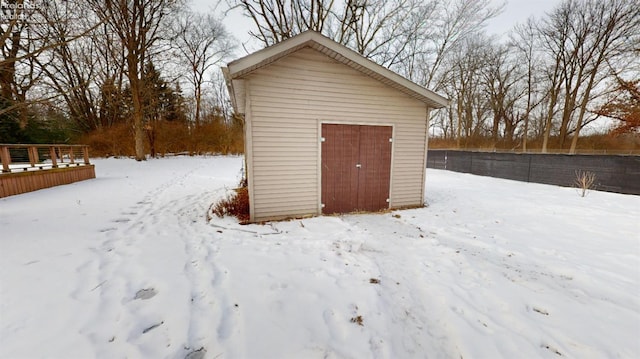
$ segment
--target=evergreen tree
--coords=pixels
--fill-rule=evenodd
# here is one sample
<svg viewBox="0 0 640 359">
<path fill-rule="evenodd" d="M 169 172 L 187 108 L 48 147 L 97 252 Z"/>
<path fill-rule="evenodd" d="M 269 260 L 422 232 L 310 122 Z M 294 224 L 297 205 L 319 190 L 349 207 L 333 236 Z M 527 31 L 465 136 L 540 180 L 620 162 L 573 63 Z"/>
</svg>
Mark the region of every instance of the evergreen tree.
<svg viewBox="0 0 640 359">
<path fill-rule="evenodd" d="M 144 127 L 150 147 L 151 156 L 155 158 L 156 152 L 156 142 L 158 126 L 164 121 L 179 121 L 187 118 L 184 112 L 183 99 L 181 94 L 169 86 L 167 82 L 162 78 L 160 73 L 150 60 L 145 66 L 142 81 L 143 88 L 141 100 L 143 112 L 143 119 Z"/>
<path fill-rule="evenodd" d="M 10 111 L 9 108 L 11 106 L 11 102 L 5 98 L 0 97 L 0 143 L 20 143 L 24 142 L 24 135 L 18 121 L 15 116 L 13 111 Z"/>
<path fill-rule="evenodd" d="M 126 96 L 126 91 L 121 90 L 116 84 L 114 77 L 109 77 L 103 83 L 100 90 L 100 105 L 99 110 L 100 120 L 100 124 L 103 128 L 107 128 L 119 123 L 124 123 L 130 111 L 126 104 L 127 94 Z"/>
</svg>

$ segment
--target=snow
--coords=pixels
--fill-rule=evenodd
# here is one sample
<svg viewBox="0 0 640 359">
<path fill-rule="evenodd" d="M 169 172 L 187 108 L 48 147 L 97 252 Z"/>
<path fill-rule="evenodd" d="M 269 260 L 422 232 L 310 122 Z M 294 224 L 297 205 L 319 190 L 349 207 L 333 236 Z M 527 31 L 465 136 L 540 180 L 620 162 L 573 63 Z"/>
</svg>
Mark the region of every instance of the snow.
<svg viewBox="0 0 640 359">
<path fill-rule="evenodd" d="M 206 218 L 210 205 L 230 191 L 240 179 L 242 157 L 177 157 L 137 162 L 127 159 L 95 159 L 97 179 L 0 199 L 0 358 L 288 358 L 498 358 L 527 357 L 632 358 L 640 355 L 640 197 L 592 191 L 583 199 L 575 189 L 525 183 L 428 169 L 426 195 L 428 207 L 387 213 L 320 217 L 240 227 L 233 218 Z"/>
</svg>

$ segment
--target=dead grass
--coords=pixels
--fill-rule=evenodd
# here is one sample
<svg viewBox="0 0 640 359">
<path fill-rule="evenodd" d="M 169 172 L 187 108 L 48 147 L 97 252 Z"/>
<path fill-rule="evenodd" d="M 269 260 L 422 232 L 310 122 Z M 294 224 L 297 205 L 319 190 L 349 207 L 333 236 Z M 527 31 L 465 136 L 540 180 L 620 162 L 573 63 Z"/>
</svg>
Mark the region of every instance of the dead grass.
<svg viewBox="0 0 640 359">
<path fill-rule="evenodd" d="M 611 154 L 632 154 L 640 152 L 640 137 L 636 134 L 625 134 L 616 136 L 611 134 L 593 134 L 595 135 L 583 136 L 579 138 L 576 150 L 576 154 L 590 154 L 594 153 Z M 429 138 L 429 149 L 453 149 L 487 151 L 491 151 L 522 152 L 521 141 L 508 141 L 500 140 L 495 144 L 491 138 L 485 137 L 464 138 L 460 143 L 460 148 L 457 147 L 457 141 L 454 139 L 446 139 L 435 137 Z M 559 137 L 550 137 L 548 145 L 548 153 L 568 153 L 571 141 L 570 137 L 563 142 Z M 528 140 L 527 145 L 527 152 L 541 152 L 543 138 L 533 138 Z"/>
<path fill-rule="evenodd" d="M 353 317 L 350 320 L 350 322 L 355 323 L 361 326 L 363 326 L 363 319 L 361 315 L 357 315 L 359 316 Z"/>
<path fill-rule="evenodd" d="M 236 217 L 242 224 L 250 222 L 248 187 L 241 187 L 235 189 L 230 195 L 216 203 L 212 207 L 212 213 L 221 218 L 228 215 Z"/>
<path fill-rule="evenodd" d="M 162 157 L 168 154 L 182 153 L 186 152 L 192 155 L 209 153 L 232 154 L 243 153 L 244 149 L 242 127 L 219 122 L 205 123 L 196 129 L 190 127 L 188 123 L 171 121 L 157 121 L 152 128 L 148 125 L 148 129 L 152 129 L 155 137 L 154 144 L 156 155 Z M 133 128 L 131 124 L 121 123 L 85 134 L 79 138 L 78 143 L 86 144 L 90 146 L 91 155 L 96 157 L 123 156 L 131 156 L 135 155 Z M 145 153 L 151 153 L 151 144 L 146 136 L 145 141 Z"/>
</svg>

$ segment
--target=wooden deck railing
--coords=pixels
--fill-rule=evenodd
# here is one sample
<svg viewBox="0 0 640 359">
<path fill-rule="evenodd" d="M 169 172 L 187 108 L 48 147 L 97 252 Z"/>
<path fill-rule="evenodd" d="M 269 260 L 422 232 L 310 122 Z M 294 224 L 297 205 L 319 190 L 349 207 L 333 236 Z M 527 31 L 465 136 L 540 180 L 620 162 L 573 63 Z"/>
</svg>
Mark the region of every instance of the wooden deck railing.
<svg viewBox="0 0 640 359">
<path fill-rule="evenodd" d="M 71 145 L 51 144 L 43 145 L 9 144 L 0 144 L 0 157 L 2 164 L 2 173 L 7 173 L 51 169 L 66 167 L 86 165 L 90 165 L 88 149 L 87 145 Z"/>
<path fill-rule="evenodd" d="M 2 170 L 0 174 L 0 198 L 90 179 L 95 178 L 95 166 L 89 162 L 88 145 L 62 145 L 58 144 L 46 145 L 14 144 L 0 144 L 0 157 L 2 164 Z"/>
</svg>

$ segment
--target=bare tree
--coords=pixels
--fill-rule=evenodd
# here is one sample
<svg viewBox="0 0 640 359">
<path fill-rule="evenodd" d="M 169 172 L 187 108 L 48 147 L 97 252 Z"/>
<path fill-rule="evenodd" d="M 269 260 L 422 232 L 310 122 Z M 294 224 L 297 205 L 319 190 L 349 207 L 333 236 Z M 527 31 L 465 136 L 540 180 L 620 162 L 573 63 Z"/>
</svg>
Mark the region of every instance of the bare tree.
<svg viewBox="0 0 640 359">
<path fill-rule="evenodd" d="M 244 14 L 253 20 L 256 28 L 249 33 L 266 46 L 279 42 L 306 30 L 313 30 L 322 33 L 332 39 L 351 48 L 364 56 L 396 71 L 425 86 L 437 86 L 435 78 L 441 75 L 441 66 L 447 53 L 457 46 L 465 38 L 481 30 L 486 21 L 499 13 L 501 7 L 490 7 L 491 0 L 390 0 L 347 0 L 340 2 L 333 0 L 228 0 L 229 5 L 242 10 Z"/>
<path fill-rule="evenodd" d="M 529 127 L 531 114 L 534 108 L 540 104 L 544 97 L 538 94 L 538 88 L 539 77 L 537 67 L 541 61 L 539 57 L 538 50 L 536 27 L 536 19 L 530 18 L 523 24 L 516 26 L 510 36 L 509 47 L 515 50 L 515 60 L 522 68 L 524 73 L 521 79 L 524 81 L 525 101 L 522 117 L 523 126 L 522 133 L 522 140 L 521 144 L 523 153 L 527 151 L 527 142 L 529 134 Z"/>
<path fill-rule="evenodd" d="M 539 25 L 538 34 L 540 37 L 540 43 L 547 54 L 546 61 L 543 71 L 547 86 L 546 91 L 549 95 L 545 101 L 546 111 L 543 127 L 543 142 L 541 152 L 546 153 L 548 149 L 548 144 L 552 129 L 553 121 L 561 94 L 565 71 L 563 71 L 562 54 L 563 44 L 569 41 L 569 36 L 566 30 L 556 33 L 555 29 L 544 25 L 551 20 L 548 19 Z M 555 22 L 560 23 L 567 23 L 568 9 L 558 10 L 557 8 L 553 15 L 556 19 Z"/>
<path fill-rule="evenodd" d="M 2 6 L 2 13 L 3 21 L 0 25 L 0 48 L 2 52 L 2 58 L 0 62 L 0 95 L 6 99 L 15 99 L 17 90 L 16 69 L 19 61 L 29 57 L 29 54 L 24 54 L 25 48 L 28 48 L 29 35 L 26 33 L 29 29 L 28 20 L 35 15 L 35 11 L 31 10 L 25 10 L 23 0 L 7 1 L 7 6 Z"/>
<path fill-rule="evenodd" d="M 484 81 L 484 91 L 487 95 L 489 104 L 493 114 L 491 133 L 494 149 L 499 139 L 502 125 L 503 127 L 503 137 L 506 142 L 510 144 L 513 139 L 516 128 L 521 119 L 517 114 L 516 103 L 524 94 L 525 90 L 519 86 L 521 76 L 518 64 L 510 55 L 510 49 L 506 45 L 488 46 L 484 59 L 485 65 L 481 70 Z"/>
<path fill-rule="evenodd" d="M 0 47 L 2 54 L 0 61 L 0 92 L 3 107 L 0 113 L 12 113 L 13 117 L 17 118 L 23 129 L 27 123 L 28 93 L 42 76 L 42 72 L 36 61 L 37 57 L 48 48 L 53 46 L 41 32 L 44 19 L 41 13 L 41 8 L 35 4 L 21 0 L 7 1 L 7 6 L 2 6 L 2 16 L 9 21 L 0 23 Z"/>
<path fill-rule="evenodd" d="M 449 53 L 459 47 L 466 39 L 479 33 L 488 20 L 498 15 L 505 6 L 491 7 L 491 0 L 450 0 L 450 1 L 437 1 L 437 9 L 434 13 L 434 17 L 429 25 L 434 28 L 434 32 L 427 35 L 426 42 L 422 47 L 431 49 L 427 57 L 423 59 L 424 69 L 424 74 L 421 82 L 424 86 L 439 89 L 440 85 L 438 79 L 444 71 L 442 67 Z"/>
<path fill-rule="evenodd" d="M 229 99 L 228 89 L 221 72 L 213 72 L 211 81 L 213 85 L 212 94 L 209 99 L 210 103 L 208 110 L 209 117 L 216 118 L 222 118 L 226 122 L 228 122 L 234 118 L 233 108 Z"/>
<path fill-rule="evenodd" d="M 334 10 L 334 0 L 228 0 L 229 7 L 241 9 L 245 15 L 251 18 L 256 26 L 254 30 L 249 31 L 249 34 L 266 46 L 275 44 L 306 30 L 312 30 L 323 33 L 328 18 Z"/>
<path fill-rule="evenodd" d="M 628 42 L 628 34 L 640 34 L 640 8 L 635 1 L 623 0 L 606 2 L 587 2 L 584 11 L 584 17 L 594 24 L 588 28 L 592 31 L 590 38 L 591 45 L 586 45 L 583 51 L 586 57 L 581 63 L 585 68 L 585 83 L 582 92 L 582 99 L 579 104 L 579 110 L 570 148 L 570 153 L 575 153 L 580 131 L 585 123 L 585 116 L 592 92 L 602 78 L 610 76 L 612 74 L 601 74 L 604 63 L 614 57 L 633 51 L 633 45 Z"/>
<path fill-rule="evenodd" d="M 366 57 L 388 57 L 389 53 L 383 49 L 390 47 L 396 39 L 404 34 L 405 29 L 401 27 L 400 19 L 417 8 L 418 0 L 393 0 L 389 1 L 371 0 L 367 1 L 359 0 L 347 0 L 340 2 L 329 0 L 232 0 L 229 5 L 239 8 L 253 20 L 256 29 L 248 33 L 266 46 L 273 45 L 304 31 L 309 30 L 320 32 L 340 43 L 349 46 L 356 51 Z"/>
<path fill-rule="evenodd" d="M 164 22 L 169 15 L 175 12 L 182 1 L 178 0 L 88 0 L 96 14 L 109 25 L 110 30 L 118 36 L 125 50 L 126 68 L 126 73 L 131 93 L 136 160 L 140 161 L 146 159 L 144 145 L 145 136 L 143 107 L 142 102 L 142 78 L 145 62 L 150 54 L 154 45 L 158 44 L 162 35 L 160 31 Z"/>
<path fill-rule="evenodd" d="M 465 40 L 447 60 L 446 65 L 449 69 L 442 81 L 444 90 L 452 99 L 450 118 L 452 126 L 456 131 L 457 148 L 463 147 L 462 139 L 465 140 L 464 147 L 469 140 L 483 134 L 485 123 L 490 112 L 489 102 L 486 95 L 483 91 L 483 81 L 482 72 L 485 65 L 485 55 L 490 45 L 489 39 L 484 36 L 478 35 Z"/>
<path fill-rule="evenodd" d="M 208 71 L 229 56 L 234 48 L 231 36 L 225 30 L 221 21 L 210 14 L 205 15 L 197 13 L 185 12 L 177 22 L 173 42 L 175 50 L 187 69 L 189 82 L 193 87 L 195 103 L 194 119 L 196 128 L 200 125 L 203 89 Z"/>
<path fill-rule="evenodd" d="M 26 22 L 22 20 L 23 12 L 23 8 L 17 5 L 22 5 L 24 1 L 21 0 L 8 3 L 16 5 L 15 9 L 9 9 L 2 8 L 2 15 L 10 20 L 6 23 L 3 22 L 0 26 L 0 44 L 2 52 L 2 58 L 0 62 L 0 95 L 7 100 L 11 100 L 15 98 L 15 82 L 16 63 L 21 46 L 20 42 L 23 32 L 26 27 Z"/>
<path fill-rule="evenodd" d="M 66 103 L 69 117 L 85 132 L 100 127 L 98 92 L 94 85 L 94 79 L 98 76 L 96 62 L 94 58 L 98 45 L 91 40 L 98 24 L 98 19 L 92 15 L 84 2 L 74 1 L 66 2 L 53 2 L 44 7 L 43 11 L 48 20 L 47 35 L 60 41 L 60 45 L 45 53 L 36 60 L 46 75 L 46 79 L 42 81 L 55 93 L 62 97 Z M 66 41 L 74 34 L 84 29 L 94 29 L 74 41 Z"/>
<path fill-rule="evenodd" d="M 552 78 L 551 105 L 555 105 L 555 98 L 563 92 L 562 116 L 559 127 L 559 134 L 561 147 L 569 134 L 573 135 L 570 152 L 574 154 L 580 131 L 588 122 L 585 118 L 588 104 L 599 94 L 594 91 L 600 82 L 608 76 L 603 70 L 603 64 L 611 58 L 632 50 L 629 34 L 637 34 L 640 30 L 640 8 L 631 0 L 614 0 L 605 2 L 590 0 L 566 0 L 552 12 L 548 20 L 543 22 L 541 32 L 547 52 L 555 65 Z M 550 129 L 553 106 L 549 106 L 549 126 L 546 130 L 544 150 Z"/>
<path fill-rule="evenodd" d="M 55 2 L 50 4 L 41 2 L 18 0 L 3 1 L 2 16 L 9 21 L 0 23 L 0 47 L 3 55 L 0 61 L 0 94 L 3 100 L 3 106 L 0 110 L 0 114 L 11 113 L 19 118 L 22 127 L 26 126 L 28 119 L 28 112 L 31 105 L 48 102 L 61 94 L 66 95 L 71 91 L 77 91 L 82 84 L 78 83 L 68 87 L 67 91 L 61 92 L 51 92 L 39 85 L 46 79 L 51 77 L 45 65 L 55 57 L 54 53 L 62 53 L 74 43 L 91 33 L 100 24 L 87 22 L 75 23 L 78 13 L 64 10 L 74 6 L 66 3 Z"/>
</svg>

